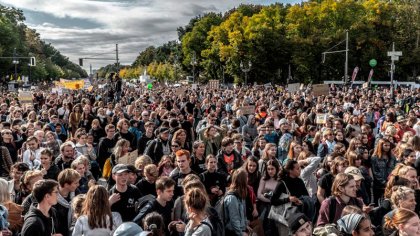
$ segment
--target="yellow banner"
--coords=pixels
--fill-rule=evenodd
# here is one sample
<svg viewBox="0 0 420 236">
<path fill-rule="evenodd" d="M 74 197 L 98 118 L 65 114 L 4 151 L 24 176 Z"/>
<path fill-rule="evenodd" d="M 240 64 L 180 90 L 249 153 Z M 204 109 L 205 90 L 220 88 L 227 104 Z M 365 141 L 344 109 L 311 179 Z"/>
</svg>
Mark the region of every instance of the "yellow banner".
<svg viewBox="0 0 420 236">
<path fill-rule="evenodd" d="M 77 80 L 71 81 L 73 80 L 67 80 L 61 79 L 60 81 L 60 85 L 67 89 L 75 90 L 82 89 L 84 86 L 84 80 Z"/>
</svg>

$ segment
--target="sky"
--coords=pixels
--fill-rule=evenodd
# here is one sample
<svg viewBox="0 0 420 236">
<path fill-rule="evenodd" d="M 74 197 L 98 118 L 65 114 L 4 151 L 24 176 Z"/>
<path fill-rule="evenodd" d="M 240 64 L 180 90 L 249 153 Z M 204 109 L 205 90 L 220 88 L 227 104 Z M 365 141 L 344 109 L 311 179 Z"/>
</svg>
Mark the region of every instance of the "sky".
<svg viewBox="0 0 420 236">
<path fill-rule="evenodd" d="M 169 41 L 177 39 L 177 28 L 188 24 L 191 18 L 209 12 L 224 12 L 242 4 L 256 4 L 269 5 L 275 2 L 288 3 L 299 3 L 303 0 L 241 0 L 213 0 L 209 1 L 199 0 L 55 0 L 0 0 L 0 4 L 15 7 L 23 10 L 26 20 L 25 24 L 36 30 L 44 41 L 51 44 L 74 63 L 78 63 L 78 58 L 95 57 L 115 59 L 116 44 L 118 43 L 120 64 L 131 64 L 142 50 L 150 46 L 159 46 Z M 89 65 L 96 69 L 116 61 L 94 60 L 84 60 L 84 68 L 89 74 Z"/>
</svg>

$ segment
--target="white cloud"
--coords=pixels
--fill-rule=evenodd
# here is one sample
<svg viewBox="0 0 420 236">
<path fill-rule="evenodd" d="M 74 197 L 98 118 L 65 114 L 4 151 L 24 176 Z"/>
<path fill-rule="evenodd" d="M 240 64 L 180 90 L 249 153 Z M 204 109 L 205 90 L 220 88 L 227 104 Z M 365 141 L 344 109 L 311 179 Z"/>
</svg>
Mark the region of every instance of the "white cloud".
<svg viewBox="0 0 420 236">
<path fill-rule="evenodd" d="M 43 40 L 50 43 L 76 63 L 80 57 L 87 57 L 91 55 L 105 52 L 109 52 L 112 54 L 100 56 L 114 58 L 115 43 L 119 43 L 120 59 L 122 64 L 131 64 L 141 50 L 151 45 L 160 45 L 170 40 L 175 40 L 177 36 L 176 28 L 187 24 L 191 18 L 197 15 L 212 11 L 223 12 L 242 3 L 269 4 L 274 1 L 263 1 L 215 0 L 211 1 L 197 0 L 121 0 L 117 1 L 101 0 L 61 0 L 54 3 L 50 1 L 28 0 L 16 0 L 10 1 L 0 0 L 0 2 L 24 10 L 44 14 L 52 20 L 58 22 L 44 22 L 40 24 L 34 24 L 27 22 L 28 26 L 37 30 Z M 61 27 L 57 19 L 78 19 L 78 23 L 82 20 L 94 22 L 101 27 L 87 29 L 81 25 Z M 95 69 L 107 64 L 111 61 L 86 61 L 85 70 L 90 62 Z M 288 0 L 288 2 L 300 2 L 300 0 Z"/>
</svg>

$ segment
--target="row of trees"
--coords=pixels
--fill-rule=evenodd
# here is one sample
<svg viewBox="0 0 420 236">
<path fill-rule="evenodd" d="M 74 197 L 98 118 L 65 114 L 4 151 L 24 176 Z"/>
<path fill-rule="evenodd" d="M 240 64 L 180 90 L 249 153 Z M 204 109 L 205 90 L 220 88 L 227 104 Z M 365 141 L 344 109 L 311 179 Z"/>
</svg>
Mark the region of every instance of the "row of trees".
<svg viewBox="0 0 420 236">
<path fill-rule="evenodd" d="M 52 78 L 74 78 L 87 77 L 87 73 L 79 66 L 73 63 L 50 44 L 46 43 L 40 39 L 40 35 L 34 30 L 29 28 L 24 24 L 25 18 L 23 12 L 17 9 L 0 5 L 0 57 L 12 57 L 14 48 L 16 48 L 16 54 L 23 57 L 36 57 L 36 66 L 31 68 L 31 81 L 41 81 Z M 0 59 L 0 77 L 5 83 L 7 77 L 14 74 L 14 65 L 11 59 Z M 19 63 L 17 67 L 18 74 L 28 76 L 30 71 L 28 64 L 30 59 L 19 59 Z"/>
<path fill-rule="evenodd" d="M 149 74 L 159 79 L 177 80 L 183 76 L 193 74 L 193 63 L 198 80 L 220 79 L 224 76 L 227 81 L 243 82 L 244 76 L 239 64 L 252 62 L 249 81 L 284 83 L 288 75 L 288 69 L 290 64 L 293 79 L 302 82 L 316 82 L 324 80 L 341 80 L 344 74 L 345 53 L 328 54 L 323 62 L 322 53 L 334 46 L 339 44 L 334 50 L 345 50 L 345 43 L 340 44 L 345 38 L 345 31 L 349 31 L 350 38 L 349 47 L 349 75 L 355 67 L 360 67 L 358 79 L 366 80 L 370 71 L 369 60 L 376 59 L 379 64 L 375 67 L 374 79 L 387 81 L 390 67 L 390 58 L 386 56 L 394 41 L 398 51 L 404 51 L 396 68 L 396 80 L 415 79 L 420 68 L 420 50 L 419 46 L 420 30 L 420 0 L 340 0 L 311 0 L 295 5 L 273 4 L 269 6 L 249 5 L 242 5 L 223 14 L 211 13 L 193 18 L 187 26 L 178 28 L 179 40 L 170 42 L 158 47 L 150 47 L 141 52 L 133 64 L 122 70 L 122 77 L 129 78 L 138 77 L 146 67 Z"/>
</svg>

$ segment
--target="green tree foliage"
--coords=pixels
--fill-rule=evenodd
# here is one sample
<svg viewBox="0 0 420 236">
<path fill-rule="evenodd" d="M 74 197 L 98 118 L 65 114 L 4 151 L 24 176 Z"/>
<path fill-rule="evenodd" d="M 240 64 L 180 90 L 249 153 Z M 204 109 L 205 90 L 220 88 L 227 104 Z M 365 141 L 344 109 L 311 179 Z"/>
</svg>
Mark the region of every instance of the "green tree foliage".
<svg viewBox="0 0 420 236">
<path fill-rule="evenodd" d="M 273 4 L 269 6 L 251 5 L 241 5 L 222 14 L 210 13 L 195 17 L 186 26 L 177 28 L 180 43 L 169 42 L 161 46 L 148 48 L 141 52 L 132 67 L 146 66 L 149 74 L 160 80 L 175 80 L 193 74 L 192 60 L 194 53 L 197 63 L 195 67 L 196 78 L 203 82 L 210 79 L 221 79 L 223 74 L 227 81 L 243 82 L 244 74 L 240 67 L 242 61 L 246 66 L 250 60 L 252 64 L 248 82 L 265 82 L 285 83 L 288 76 L 288 69 L 290 64 L 293 79 L 300 82 L 315 83 L 325 80 L 342 80 L 344 73 L 345 53 L 328 54 L 323 62 L 322 53 L 328 50 L 345 50 L 345 33 L 349 30 L 349 69 L 348 73 L 350 77 L 354 67 L 359 66 L 358 79 L 366 80 L 371 69 L 368 63 L 370 59 L 376 59 L 379 64 L 375 67 L 374 80 L 389 80 L 390 59 L 386 53 L 392 49 L 392 42 L 395 42 L 396 50 L 403 51 L 403 55 L 397 63 L 396 78 L 400 80 L 411 79 L 417 76 L 420 70 L 420 1 L 416 0 L 339 0 L 309 0 L 300 4 L 294 5 Z"/>
<path fill-rule="evenodd" d="M 77 65 L 73 63 L 52 46 L 46 43 L 40 39 L 40 35 L 34 30 L 29 28 L 24 24 L 25 18 L 21 10 L 0 5 L 0 57 L 12 57 L 14 48 L 16 48 L 16 52 L 19 56 L 36 58 L 36 66 L 31 69 L 31 81 L 42 81 L 47 79 L 70 78 L 76 78 L 87 77 L 87 73 Z M 5 81 L 6 76 L 14 74 L 14 64 L 12 64 L 12 59 L 0 59 L 0 77 Z M 19 63 L 17 66 L 17 71 L 20 76 L 29 76 L 29 59 L 19 59 Z"/>
</svg>

